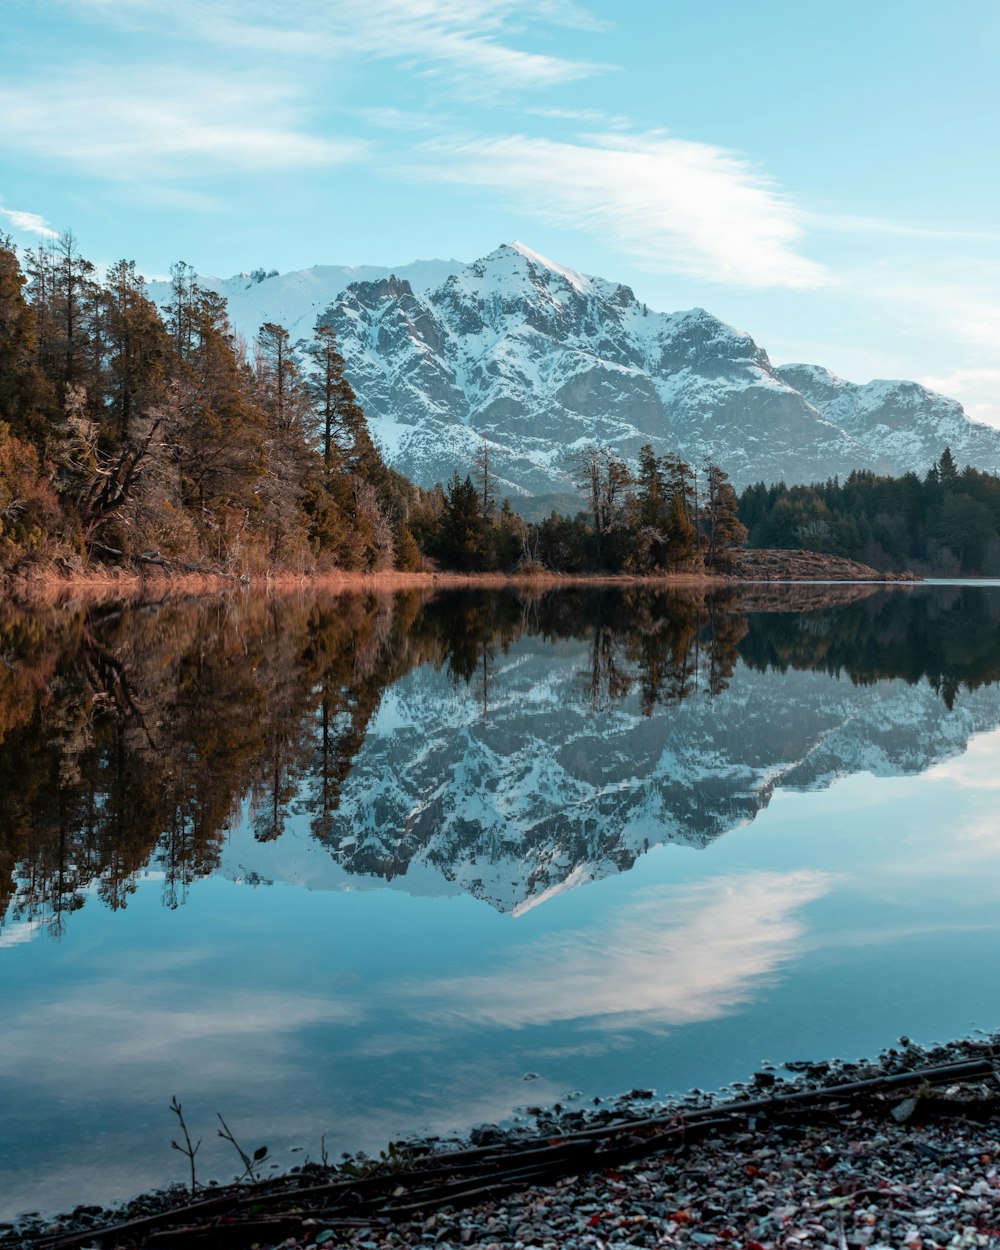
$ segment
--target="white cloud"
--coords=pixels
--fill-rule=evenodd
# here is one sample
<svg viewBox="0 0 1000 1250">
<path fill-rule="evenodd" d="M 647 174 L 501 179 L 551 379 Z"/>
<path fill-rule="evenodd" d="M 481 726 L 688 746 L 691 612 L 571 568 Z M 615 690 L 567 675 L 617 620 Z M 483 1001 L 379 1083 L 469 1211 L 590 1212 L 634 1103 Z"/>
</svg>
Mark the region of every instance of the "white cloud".
<svg viewBox="0 0 1000 1250">
<path fill-rule="evenodd" d="M 328 165 L 358 158 L 364 149 L 360 142 L 330 140 L 307 134 L 295 96 L 288 88 L 254 79 L 237 80 L 145 70 L 124 73 L 120 68 L 94 66 L 66 74 L 42 88 L 37 84 L 0 86 L 0 112 L 6 120 L 1 146 L 72 164 L 91 173 L 125 181 L 222 170 L 281 170 Z"/>
<path fill-rule="evenodd" d="M 594 232 L 635 258 L 648 270 L 678 273 L 716 282 L 754 287 L 814 288 L 829 280 L 823 268 L 794 250 L 803 236 L 796 208 L 742 157 L 717 147 L 656 134 L 633 138 L 612 133 L 569 143 L 520 135 L 428 144 L 421 149 L 422 161 L 411 168 L 413 176 L 497 189 L 506 195 L 520 211 L 557 226 Z"/>
<path fill-rule="evenodd" d="M 995 242 L 1000 240 L 1000 233 L 933 226 L 862 214 L 808 212 L 803 215 L 803 222 L 814 229 L 841 234 L 858 234 L 883 235 L 924 240 L 959 241 L 966 240 Z"/>
<path fill-rule="evenodd" d="M 608 113 L 603 110 L 594 108 L 525 107 L 522 111 L 524 116 L 541 118 L 558 122 L 572 123 L 576 125 L 597 126 L 607 131 L 622 132 L 633 131 L 635 127 L 632 119 L 624 115 Z"/>
<path fill-rule="evenodd" d="M 578 79 L 594 72 L 596 67 L 584 62 L 514 48 L 504 37 L 510 18 L 528 16 L 536 6 L 517 0 L 467 0 L 460 6 L 448 0 L 346 0 L 337 7 L 344 39 L 358 50 L 377 59 L 412 58 L 445 66 L 456 81 L 468 88 L 514 88 L 545 87 Z M 549 4 L 542 20 L 562 21 L 557 9 Z"/>
<path fill-rule="evenodd" d="M 44 217 L 33 212 L 9 209 L 0 207 L 0 217 L 5 217 L 13 228 L 21 232 L 54 239 L 59 237 L 59 232 L 51 228 Z"/>
<path fill-rule="evenodd" d="M 949 371 L 917 376 L 916 380 L 931 389 L 961 402 L 968 416 L 973 420 L 1000 427 L 1000 367 L 959 367 Z"/>
<path fill-rule="evenodd" d="M 545 938 L 514 957 L 498 972 L 430 982 L 409 990 L 410 997 L 429 1000 L 434 1014 L 475 1024 L 517 1028 L 586 1019 L 603 1028 L 680 1025 L 718 1018 L 749 1002 L 801 945 L 806 927 L 793 913 L 829 891 L 834 878 L 826 873 L 804 871 L 785 873 L 752 872 L 677 889 L 652 888 L 627 907 L 607 926 Z"/>
<path fill-rule="evenodd" d="M 932 389 L 959 401 L 971 418 L 1000 428 L 1000 268 L 990 257 L 944 254 L 928 259 L 900 257 L 865 271 L 845 274 L 845 286 L 856 299 L 882 308 L 893 324 L 917 344 L 922 367 L 902 370 Z"/>
<path fill-rule="evenodd" d="M 175 1002 L 168 1005 L 156 999 L 156 984 L 162 995 L 164 982 L 141 984 L 135 978 L 88 984 L 87 988 L 52 1001 L 34 1004 L 9 1020 L 10 1032 L 0 1057 L 0 1077 L 17 1073 L 20 1080 L 59 1084 L 74 1067 L 85 1073 L 89 1091 L 96 1094 L 100 1082 L 113 1089 L 125 1072 L 140 1073 L 148 1088 L 161 1080 L 167 1089 L 179 1055 L 205 1085 L 213 1076 L 221 1081 L 231 1076 L 231 1054 L 238 1048 L 247 1080 L 275 1076 L 299 1031 L 315 1026 L 356 1023 L 363 1011 L 358 1004 L 345 1000 L 266 990 L 228 989 L 209 998 L 184 997 L 182 980 L 177 981 Z M 105 1059 L 99 1071 L 93 1066 L 91 1056 L 99 1051 Z M 68 1036 L 76 1039 L 73 1047 L 66 1044 Z"/>
<path fill-rule="evenodd" d="M 419 73 L 429 66 L 442 70 L 449 84 L 477 95 L 490 91 L 545 87 L 585 77 L 598 68 L 590 63 L 512 46 L 511 38 L 529 21 L 593 30 L 604 26 L 579 6 L 556 0 L 539 5 L 536 0 L 465 0 L 461 5 L 445 0 L 297 0 L 277 8 L 264 0 L 135 0 L 119 6 L 104 0 L 65 0 L 69 7 L 101 20 L 136 29 L 165 28 L 178 38 L 225 47 L 264 51 L 270 56 L 289 56 L 347 62 L 354 59 L 397 60 Z"/>
</svg>

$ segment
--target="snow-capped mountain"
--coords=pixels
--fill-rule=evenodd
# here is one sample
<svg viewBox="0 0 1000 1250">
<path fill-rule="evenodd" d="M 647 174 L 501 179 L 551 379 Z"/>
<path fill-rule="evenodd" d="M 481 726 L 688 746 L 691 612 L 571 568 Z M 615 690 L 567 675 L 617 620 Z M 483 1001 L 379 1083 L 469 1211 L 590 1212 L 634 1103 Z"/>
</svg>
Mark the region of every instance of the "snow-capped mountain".
<svg viewBox="0 0 1000 1250">
<path fill-rule="evenodd" d="M 739 663 L 725 691 L 711 698 L 704 692 L 644 716 L 639 691 L 595 711 L 587 684 L 594 665 L 590 640 L 566 639 L 551 645 L 527 636 L 491 663 L 487 683 L 455 684 L 448 674 L 429 665 L 413 671 L 386 693 L 344 786 L 334 824 L 323 842 L 312 836 L 305 818 L 275 842 L 257 843 L 246 830 L 223 850 L 222 872 L 241 881 L 280 880 L 319 890 L 386 884 L 417 894 L 470 894 L 505 913 L 520 914 L 563 890 L 629 869 L 650 847 L 672 843 L 699 848 L 756 817 L 778 789 L 820 790 L 858 771 L 885 777 L 913 775 L 964 751 L 972 735 L 1000 725 L 1000 692 L 995 685 L 964 692 L 950 712 L 927 680 L 854 683 L 820 671 L 761 672 Z"/>
<path fill-rule="evenodd" d="M 225 296 L 234 330 L 250 344 L 264 322 L 274 322 L 287 328 L 293 340 L 311 337 L 318 317 L 353 283 L 376 281 L 397 273 L 417 290 L 432 289 L 463 266 L 459 261 L 431 260 L 415 262 L 394 268 L 374 265 L 350 266 L 319 265 L 283 274 L 261 269 L 240 273 L 228 278 L 197 275 L 198 285 Z M 149 295 L 162 310 L 168 308 L 171 295 L 170 281 L 158 280 L 148 283 Z"/>
<path fill-rule="evenodd" d="M 913 381 L 876 380 L 864 385 L 850 383 L 818 365 L 791 364 L 778 367 L 775 372 L 827 418 L 853 437 L 873 457 L 881 456 L 892 464 L 895 471 L 925 471 L 945 446 L 949 446 L 959 465 L 971 464 L 978 468 L 997 471 L 1000 440 L 996 429 L 970 420 L 959 402 L 941 395 Z"/>
<path fill-rule="evenodd" d="M 608 444 L 630 460 L 647 441 L 660 453 L 677 452 L 696 465 L 706 456 L 725 467 L 738 487 L 756 480 L 807 482 L 865 467 L 883 473 L 924 472 L 948 444 L 959 463 L 1000 471 L 1000 431 L 969 421 L 960 405 L 911 382 L 847 383 L 815 365 L 772 366 L 762 346 L 701 308 L 669 314 L 650 311 L 627 286 L 579 274 L 513 242 L 468 265 L 434 260 L 389 270 L 321 267 L 283 276 L 258 272 L 229 280 L 202 280 L 227 296 L 235 328 L 250 338 L 265 319 L 285 324 L 294 339 L 307 338 L 317 317 L 335 327 L 352 381 L 389 463 L 424 486 L 471 470 L 483 436 L 488 439 L 499 488 L 530 510 L 526 495 L 575 499 L 575 458 L 586 443 Z M 167 284 L 154 284 L 154 298 L 166 302 Z"/>
<path fill-rule="evenodd" d="M 495 471 L 511 494 L 541 495 L 574 492 L 574 457 L 587 442 L 606 443 L 631 459 L 647 441 L 660 452 L 677 451 L 694 462 L 707 455 L 725 464 L 735 481 L 809 477 L 818 463 L 844 473 L 867 458 L 863 448 L 779 377 L 756 342 L 700 309 L 669 315 L 649 311 L 626 286 L 584 276 L 552 263 L 521 244 L 511 244 L 459 270 L 433 290 L 418 291 L 401 278 L 353 284 L 322 316 L 337 331 L 352 381 L 391 464 L 425 485 L 471 468 L 482 435 L 490 439 Z"/>
</svg>

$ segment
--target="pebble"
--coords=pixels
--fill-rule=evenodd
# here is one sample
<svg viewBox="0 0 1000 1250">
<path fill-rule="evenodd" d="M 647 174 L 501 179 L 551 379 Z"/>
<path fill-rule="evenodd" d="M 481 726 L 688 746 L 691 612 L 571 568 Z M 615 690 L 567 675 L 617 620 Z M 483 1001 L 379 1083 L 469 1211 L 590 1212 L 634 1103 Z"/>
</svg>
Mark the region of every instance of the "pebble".
<svg viewBox="0 0 1000 1250">
<path fill-rule="evenodd" d="M 1000 1102 L 981 1122 L 963 1116 L 959 1089 L 936 1089 L 935 1099 L 953 1101 L 950 1115 L 939 1119 L 923 1117 L 919 1097 L 903 1116 L 893 1118 L 890 1100 L 884 1116 L 817 1117 L 815 1124 L 772 1126 L 762 1119 L 755 1130 L 713 1137 L 671 1154 L 654 1156 L 608 1171 L 573 1176 L 468 1209 L 438 1211 L 415 1223 L 327 1231 L 321 1217 L 298 1238 L 277 1244 L 287 1250 L 398 1250 L 423 1244 L 484 1250 L 606 1250 L 621 1246 L 672 1248 L 720 1246 L 737 1250 L 986 1250 L 1000 1250 Z M 81 1205 L 68 1216 L 30 1214 L 0 1230 L 0 1250 L 36 1250 L 41 1237 L 129 1218 L 182 1203 L 187 1196 L 177 1187 L 159 1194 L 145 1195 L 118 1213 Z M 901 1038 L 902 1049 L 885 1052 L 878 1065 L 798 1062 L 784 1066 L 801 1076 L 782 1085 L 783 1090 L 846 1082 L 872 1071 L 903 1072 L 915 1066 L 983 1056 L 982 1044 L 956 1043 L 930 1053 Z M 632 1091 L 640 1106 L 616 1099 L 613 1112 L 592 1111 L 591 1123 L 649 1118 L 651 1091 Z M 488 1124 L 470 1134 L 470 1140 L 507 1140 L 512 1131 Z M 551 1107 L 544 1116 L 556 1128 L 569 1122 Z M 994 1091 L 985 1085 L 970 1089 L 981 1105 Z M 712 1098 L 694 1093 L 698 1105 L 711 1104 Z M 1000 1053 L 1000 1035 L 993 1036 L 994 1053 Z M 261 1241 L 259 1250 L 278 1250 Z"/>
</svg>

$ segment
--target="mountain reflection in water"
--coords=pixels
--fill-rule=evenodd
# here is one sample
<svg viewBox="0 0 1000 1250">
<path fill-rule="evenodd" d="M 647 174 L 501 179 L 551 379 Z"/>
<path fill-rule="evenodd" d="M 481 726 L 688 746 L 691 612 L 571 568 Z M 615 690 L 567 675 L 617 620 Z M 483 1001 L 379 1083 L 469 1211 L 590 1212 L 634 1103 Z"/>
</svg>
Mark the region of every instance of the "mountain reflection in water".
<svg viewBox="0 0 1000 1250">
<path fill-rule="evenodd" d="M 995 806 L 1000 705 L 1000 588 L 765 587 L 742 595 L 611 590 L 247 598 L 27 613 L 0 607 L 0 1220 L 29 1207 L 52 1211 L 121 1197 L 183 1176 L 168 1103 L 175 1092 L 202 1144 L 199 1177 L 229 1178 L 234 1161 L 211 1129 L 220 1110 L 240 1140 L 290 1167 L 318 1148 L 378 1150 L 403 1133 L 450 1133 L 519 1108 L 649 1086 L 664 1094 L 746 1078 L 762 1061 L 870 1054 L 905 1032 L 922 1042 L 998 1023 L 988 993 L 1000 956 L 1000 833 Z"/>
<path fill-rule="evenodd" d="M 910 774 L 963 749 L 971 734 L 998 724 L 997 700 L 974 693 L 1000 678 L 1000 597 L 974 587 L 906 589 L 813 587 L 703 593 L 626 589 L 215 599 L 158 606 L 69 608 L 33 614 L 4 606 L 0 624 L 0 944 L 25 940 L 40 924 L 56 935 L 92 895 L 113 909 L 124 906 L 143 872 L 162 874 L 164 904 L 177 907 L 192 882 L 220 870 L 252 882 L 295 873 L 283 860 L 282 835 L 308 828 L 312 873 L 355 874 L 427 889 L 425 869 L 449 892 L 465 891 L 515 913 L 569 884 L 627 869 L 650 845 L 671 841 L 701 846 L 756 814 L 778 786 L 814 789 L 849 771 Z"/>
</svg>

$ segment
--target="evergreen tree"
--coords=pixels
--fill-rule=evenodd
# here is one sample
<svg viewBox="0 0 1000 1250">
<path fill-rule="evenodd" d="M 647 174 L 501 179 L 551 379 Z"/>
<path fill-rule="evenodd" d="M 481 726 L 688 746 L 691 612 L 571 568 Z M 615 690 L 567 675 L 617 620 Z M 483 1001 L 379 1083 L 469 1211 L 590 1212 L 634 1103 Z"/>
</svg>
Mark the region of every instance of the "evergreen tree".
<svg viewBox="0 0 1000 1250">
<path fill-rule="evenodd" d="M 486 530 L 480 509 L 479 494 L 469 475 L 462 481 L 456 470 L 448 487 L 441 524 L 441 545 L 443 558 L 449 566 L 465 571 L 471 571 L 482 566 L 485 554 Z"/>
<path fill-rule="evenodd" d="M 364 412 L 345 373 L 345 362 L 336 345 L 336 335 L 329 324 L 317 323 L 314 340 L 307 349 L 316 367 L 316 371 L 310 385 L 315 410 L 319 415 L 319 430 L 324 462 L 328 470 L 333 470 L 339 461 L 348 472 L 359 475 L 379 486 L 384 485 L 387 475 L 384 463 L 371 438 Z"/>
<path fill-rule="evenodd" d="M 9 237 L 0 236 L 0 419 L 15 437 L 30 440 L 43 454 L 55 406 L 54 392 L 38 365 L 38 332 L 35 312 L 25 298 L 26 277 L 21 272 L 14 246 Z"/>
<path fill-rule="evenodd" d="M 710 567 L 727 567 L 731 562 L 734 549 L 743 545 L 749 532 L 739 519 L 739 504 L 734 490 L 726 473 L 714 463 L 707 462 L 705 471 L 706 487 L 703 517 L 707 539 L 705 562 Z"/>
<path fill-rule="evenodd" d="M 953 487 L 959 479 L 959 471 L 949 447 L 946 446 L 937 464 L 938 479 L 943 488 Z"/>
<path fill-rule="evenodd" d="M 166 382 L 172 348 L 167 332 L 155 306 L 146 294 L 144 280 L 137 274 L 134 262 L 122 260 L 110 268 L 104 288 L 105 315 L 102 338 L 102 352 L 107 357 L 105 413 L 114 439 L 122 445 L 133 435 L 137 416 L 164 402 L 167 388 Z"/>
<path fill-rule="evenodd" d="M 647 444 L 640 449 L 639 458 L 639 470 L 637 478 L 638 524 L 659 531 L 664 527 L 670 501 L 670 491 L 661 460 L 656 456 L 651 445 Z"/>
<path fill-rule="evenodd" d="M 259 490 L 263 505 L 264 521 L 270 533 L 269 558 L 271 564 L 297 565 L 304 557 L 305 527 L 301 504 L 308 459 L 305 431 L 308 401 L 298 358 L 291 346 L 288 331 L 276 323 L 263 323 L 255 345 L 255 365 L 257 399 L 265 414 L 264 460 Z"/>
<path fill-rule="evenodd" d="M 683 493 L 675 492 L 672 497 L 664 532 L 666 541 L 669 563 L 674 568 L 691 566 L 698 558 L 698 547 L 696 529 L 684 501 Z"/>
</svg>

